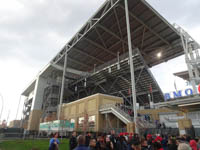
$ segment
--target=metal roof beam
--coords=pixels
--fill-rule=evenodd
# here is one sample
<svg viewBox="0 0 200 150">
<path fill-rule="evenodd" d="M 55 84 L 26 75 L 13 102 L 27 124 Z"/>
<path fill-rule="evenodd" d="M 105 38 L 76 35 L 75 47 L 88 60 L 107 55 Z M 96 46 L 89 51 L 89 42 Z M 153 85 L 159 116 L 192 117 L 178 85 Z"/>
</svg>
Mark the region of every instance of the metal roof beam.
<svg viewBox="0 0 200 150">
<path fill-rule="evenodd" d="M 142 92 L 136 92 L 137 97 L 138 96 L 145 95 L 149 94 L 149 91 L 144 91 Z M 118 91 L 111 93 L 111 95 L 115 94 L 119 92 L 124 92 L 129 90 L 129 88 L 125 89 L 120 91 Z M 152 90 L 152 93 L 159 92 L 159 90 Z M 128 97 L 130 97 L 129 95 Z"/>
<path fill-rule="evenodd" d="M 124 43 L 128 44 L 126 43 L 128 42 L 124 40 L 116 34 L 114 33 L 110 30 L 100 24 L 96 25 L 101 28 L 105 31 L 110 34 Z"/>
<path fill-rule="evenodd" d="M 108 93 L 110 93 L 110 92 L 114 86 L 117 81 L 118 81 L 118 76 L 112 83 L 109 89 L 108 88 Z"/>
<path fill-rule="evenodd" d="M 80 53 L 93 59 L 103 64 L 104 62 L 105 64 L 105 62 L 91 55 L 90 55 L 82 50 L 81 50 L 77 48 L 73 47 L 74 50 Z"/>
<path fill-rule="evenodd" d="M 55 64 L 59 62 L 61 58 L 65 55 L 65 53 L 69 52 L 73 46 L 79 42 L 95 25 L 109 12 L 111 11 L 113 7 L 114 7 L 118 4 L 120 0 L 112 0 L 112 2 L 108 1 L 105 1 L 105 3 L 103 5 L 97 12 L 99 12 L 99 11 L 104 9 L 103 13 L 98 17 L 96 17 L 97 13 L 96 14 L 92 16 L 92 18 L 87 21 L 87 22 L 79 31 L 68 43 L 67 45 L 66 43 L 66 47 L 65 45 L 60 52 L 50 61 L 54 63 L 55 63 Z M 110 5 L 107 4 L 110 3 Z"/>
<path fill-rule="evenodd" d="M 85 37 L 84 38 L 85 40 L 95 46 L 103 50 L 111 55 L 115 57 L 118 55 L 114 53 L 103 47 L 99 44 Z"/>
<path fill-rule="evenodd" d="M 91 69 L 91 66 L 88 65 L 82 62 L 80 62 L 71 58 L 68 56 L 68 59 L 71 61 L 75 62 L 75 63 L 85 67 Z"/>
<path fill-rule="evenodd" d="M 95 30 L 99 38 L 104 46 L 104 48 L 108 49 L 107 48 L 107 47 L 103 39 L 102 38 L 102 37 L 99 32 L 97 28 L 95 26 Z"/>
<path fill-rule="evenodd" d="M 155 42 L 152 44 L 153 43 L 149 43 L 151 44 L 147 43 L 144 48 L 146 48 L 150 46 L 150 47 L 154 47 L 153 46 L 161 44 L 163 41 L 161 40 L 162 41 L 159 40 Z M 155 37 L 153 36 L 151 36 L 146 39 L 144 40 L 147 41 L 151 39 Z M 163 30 L 164 32 L 166 28 L 161 31 L 159 31 L 159 34 L 163 32 Z M 165 38 L 166 38 L 170 36 L 170 34 L 164 37 Z M 171 45 L 166 45 L 168 46 L 172 45 L 170 44 Z M 166 43 L 165 42 L 165 44 L 166 44 Z"/>
<path fill-rule="evenodd" d="M 86 75 L 89 73 L 81 71 L 67 67 L 66 69 L 68 70 L 66 71 L 77 75 L 84 76 L 82 75 Z M 54 64 L 52 64 L 50 65 L 57 69 L 63 71 L 64 67 L 60 65 Z"/>
<path fill-rule="evenodd" d="M 128 43 L 125 39 L 124 40 L 122 36 L 122 38 L 120 37 L 109 29 L 105 27 L 100 24 L 96 25 L 101 28 L 106 32 L 114 36 L 115 37 L 121 41 L 115 43 L 115 44 L 108 48 L 110 49 L 120 42 L 122 42 L 126 44 L 128 44 Z M 139 27 L 130 34 L 134 34 L 143 28 L 145 27 L 143 25 Z M 133 44 L 132 42 L 132 44 L 135 49 L 135 46 Z"/>
<path fill-rule="evenodd" d="M 135 30 L 130 34 L 135 34 L 136 33 L 144 27 L 142 26 L 139 27 L 135 29 L 137 30 Z M 114 44 L 107 49 L 111 49 L 121 42 L 121 40 L 120 40 Z"/>
<path fill-rule="evenodd" d="M 129 11 L 130 16 L 131 16 L 137 21 L 144 26 L 149 30 L 155 35 L 158 37 L 164 42 L 168 45 L 169 45 L 171 44 L 157 33 L 150 27 L 143 22 L 142 20 L 137 17 L 131 12 Z M 126 9 L 121 5 L 118 7 L 120 7 L 124 10 Z"/>
<path fill-rule="evenodd" d="M 114 12 L 117 23 L 118 28 L 121 38 L 123 37 L 122 32 L 120 25 L 118 16 L 115 8 L 114 7 Z"/>
<path fill-rule="evenodd" d="M 128 100 L 126 96 L 122 93 L 122 91 L 117 92 L 122 96 L 125 100 L 126 101 L 131 105 L 129 106 L 132 106 L 132 102 L 131 104 L 130 100 Z"/>
</svg>

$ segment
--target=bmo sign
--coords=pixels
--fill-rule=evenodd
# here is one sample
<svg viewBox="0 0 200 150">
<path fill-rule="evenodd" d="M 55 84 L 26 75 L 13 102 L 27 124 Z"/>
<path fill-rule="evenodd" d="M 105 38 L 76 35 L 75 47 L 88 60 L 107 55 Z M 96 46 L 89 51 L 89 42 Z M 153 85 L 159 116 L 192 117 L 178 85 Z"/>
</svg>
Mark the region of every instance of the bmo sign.
<svg viewBox="0 0 200 150">
<path fill-rule="evenodd" d="M 188 88 L 184 90 L 180 90 L 167 93 L 164 94 L 165 101 L 167 101 L 171 99 L 174 99 L 179 98 L 185 96 L 190 96 L 194 94 L 192 93 L 194 93 L 192 88 Z M 200 94 L 200 84 L 198 87 L 198 91 Z"/>
</svg>

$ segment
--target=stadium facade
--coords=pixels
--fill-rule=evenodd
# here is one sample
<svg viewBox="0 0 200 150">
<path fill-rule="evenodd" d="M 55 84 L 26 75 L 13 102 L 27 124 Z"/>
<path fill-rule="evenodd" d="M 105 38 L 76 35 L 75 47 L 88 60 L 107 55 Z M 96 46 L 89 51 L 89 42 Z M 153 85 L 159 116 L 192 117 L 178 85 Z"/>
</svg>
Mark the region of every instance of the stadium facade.
<svg viewBox="0 0 200 150">
<path fill-rule="evenodd" d="M 199 55 L 198 53 L 199 45 L 195 40 L 179 27 L 172 25 L 144 0 L 107 0 L 86 23 L 48 64 L 27 87 L 21 94 L 26 97 L 23 112 L 23 120 L 24 126 L 27 122 L 27 130 L 38 130 L 40 121 L 41 123 L 50 115 L 55 115 L 57 120 L 62 119 L 62 105 L 68 103 L 99 93 L 120 97 L 124 100 L 124 105 L 129 106 L 133 109 L 135 116 L 133 122 L 136 122 L 137 114 L 137 102 L 142 108 L 149 107 L 153 103 L 160 103 L 164 102 L 164 96 L 149 68 L 179 56 L 185 54 L 191 83 L 195 94 L 197 94 L 196 86 L 199 82 L 199 74 L 198 65 Z"/>
</svg>

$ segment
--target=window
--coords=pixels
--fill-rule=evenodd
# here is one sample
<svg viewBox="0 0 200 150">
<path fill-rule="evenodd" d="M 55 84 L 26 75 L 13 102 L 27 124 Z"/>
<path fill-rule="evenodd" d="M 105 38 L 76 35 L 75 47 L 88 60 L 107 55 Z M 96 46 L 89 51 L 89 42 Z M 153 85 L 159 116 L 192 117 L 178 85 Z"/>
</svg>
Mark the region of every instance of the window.
<svg viewBox="0 0 200 150">
<path fill-rule="evenodd" d="M 70 123 L 75 123 L 75 119 L 70 119 Z"/>
<path fill-rule="evenodd" d="M 89 123 L 90 128 L 91 127 L 95 126 L 95 115 L 91 116 L 90 115 L 88 121 Z"/>
<path fill-rule="evenodd" d="M 79 124 L 83 124 L 84 122 L 84 117 L 80 117 L 78 122 Z"/>
</svg>

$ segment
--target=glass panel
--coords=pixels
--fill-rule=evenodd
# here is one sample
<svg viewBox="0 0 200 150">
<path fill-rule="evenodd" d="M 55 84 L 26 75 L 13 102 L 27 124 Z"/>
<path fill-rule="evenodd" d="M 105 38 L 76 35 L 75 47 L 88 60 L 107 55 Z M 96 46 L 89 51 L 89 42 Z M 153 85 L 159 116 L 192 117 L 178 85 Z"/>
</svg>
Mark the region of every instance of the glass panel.
<svg viewBox="0 0 200 150">
<path fill-rule="evenodd" d="M 91 116 L 90 116 L 88 120 L 89 122 L 89 126 L 91 127 L 95 126 L 95 115 Z"/>
<path fill-rule="evenodd" d="M 84 123 L 84 117 L 80 117 L 79 120 L 80 121 L 77 123 L 82 124 Z"/>
<path fill-rule="evenodd" d="M 75 123 L 75 119 L 71 119 L 70 121 L 71 123 Z"/>
</svg>

